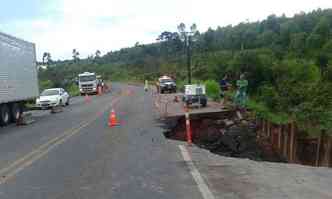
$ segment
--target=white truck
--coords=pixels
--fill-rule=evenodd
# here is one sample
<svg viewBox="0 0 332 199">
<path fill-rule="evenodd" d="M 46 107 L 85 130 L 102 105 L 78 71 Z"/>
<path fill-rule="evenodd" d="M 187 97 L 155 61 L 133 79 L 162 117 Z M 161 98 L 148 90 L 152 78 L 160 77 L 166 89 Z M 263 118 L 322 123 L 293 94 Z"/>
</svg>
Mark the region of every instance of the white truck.
<svg viewBox="0 0 332 199">
<path fill-rule="evenodd" d="M 87 72 L 85 72 L 78 75 L 79 76 L 78 81 L 80 93 L 82 95 L 93 94 L 97 94 L 98 90 L 97 91 L 98 83 L 97 77 L 95 73 Z"/>
<path fill-rule="evenodd" d="M 38 79 L 36 60 L 35 46 L 34 44 L 17 38 L 0 32 L 0 125 L 4 126 L 12 122 L 16 122 L 20 118 L 24 108 L 24 104 L 28 101 L 37 98 L 39 94 Z"/>
</svg>

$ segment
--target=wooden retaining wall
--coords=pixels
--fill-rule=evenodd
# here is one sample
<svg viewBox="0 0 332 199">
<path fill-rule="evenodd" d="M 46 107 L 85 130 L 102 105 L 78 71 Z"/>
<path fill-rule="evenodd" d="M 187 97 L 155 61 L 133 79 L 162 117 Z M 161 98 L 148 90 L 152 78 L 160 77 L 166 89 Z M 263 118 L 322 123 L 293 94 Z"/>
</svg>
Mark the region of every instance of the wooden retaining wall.
<svg viewBox="0 0 332 199">
<path fill-rule="evenodd" d="M 320 136 L 317 138 L 309 138 L 303 137 L 303 133 L 298 130 L 295 123 L 291 123 L 283 125 L 274 124 L 266 120 L 262 119 L 257 119 L 258 132 L 257 135 L 258 143 L 265 146 L 268 144 L 271 149 L 272 150 L 287 161 L 291 163 L 295 163 L 313 166 L 317 166 L 332 167 L 332 137 L 327 135 L 324 131 L 320 132 Z"/>
</svg>

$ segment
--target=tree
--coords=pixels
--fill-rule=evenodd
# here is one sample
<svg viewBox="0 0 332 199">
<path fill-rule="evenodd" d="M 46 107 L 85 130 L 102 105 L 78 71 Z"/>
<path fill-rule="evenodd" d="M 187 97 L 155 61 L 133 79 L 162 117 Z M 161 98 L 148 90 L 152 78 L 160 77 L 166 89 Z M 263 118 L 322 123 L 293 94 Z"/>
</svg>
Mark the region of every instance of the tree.
<svg viewBox="0 0 332 199">
<path fill-rule="evenodd" d="M 305 46 L 306 38 L 306 33 L 302 32 L 300 33 L 296 33 L 291 35 L 291 41 L 290 46 L 291 50 L 295 52 L 295 54 L 299 57 L 303 57 L 304 55 Z"/>
<path fill-rule="evenodd" d="M 100 50 L 96 50 L 95 55 L 96 60 L 97 59 L 100 58 L 101 54 L 101 51 Z"/>
<path fill-rule="evenodd" d="M 322 47 L 324 41 L 323 40 L 321 36 L 321 35 L 313 33 L 311 33 L 309 37 L 306 39 L 306 43 L 307 49 L 318 49 Z"/>
<path fill-rule="evenodd" d="M 322 77 L 323 77 L 325 72 L 328 67 L 329 60 L 326 54 L 324 53 L 319 53 L 319 54 L 316 59 L 316 65 L 319 66 L 320 72 Z"/>
<path fill-rule="evenodd" d="M 49 66 L 52 62 L 51 54 L 48 52 L 44 52 L 43 55 L 42 60 L 43 64 Z"/>
<path fill-rule="evenodd" d="M 320 35 L 324 41 L 327 41 L 329 39 L 330 33 L 330 27 L 331 29 L 330 23 L 327 18 L 323 17 L 324 18 L 321 18 L 319 22 L 315 27 L 313 32 Z"/>
<path fill-rule="evenodd" d="M 179 34 L 176 32 L 163 31 L 158 37 L 157 40 L 158 41 L 161 43 L 161 53 L 167 56 L 165 57 L 167 58 L 171 55 L 176 55 L 178 51 L 182 50 L 181 45 L 182 45 L 181 42 Z"/>
<path fill-rule="evenodd" d="M 73 49 L 72 54 L 73 59 L 75 63 L 79 61 L 79 57 L 80 53 L 75 49 Z"/>
<path fill-rule="evenodd" d="M 45 64 L 46 63 L 45 59 L 46 60 L 48 53 L 46 52 L 44 52 L 42 58 L 42 63 Z"/>
</svg>

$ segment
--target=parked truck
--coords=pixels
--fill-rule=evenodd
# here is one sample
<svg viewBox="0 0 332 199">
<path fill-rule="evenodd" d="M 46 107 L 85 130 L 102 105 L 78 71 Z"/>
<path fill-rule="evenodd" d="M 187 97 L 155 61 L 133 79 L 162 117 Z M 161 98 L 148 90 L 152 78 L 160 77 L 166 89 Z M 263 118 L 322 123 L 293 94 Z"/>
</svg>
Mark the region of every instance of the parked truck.
<svg viewBox="0 0 332 199">
<path fill-rule="evenodd" d="M 78 75 L 78 81 L 80 93 L 81 95 L 92 94 L 97 94 L 98 90 L 97 91 L 98 81 L 96 74 L 94 73 L 89 72 L 85 72 Z"/>
<path fill-rule="evenodd" d="M 12 122 L 16 122 L 21 116 L 26 102 L 37 98 L 39 94 L 38 79 L 36 60 L 35 46 L 34 44 L 17 38 L 0 32 L 0 125 L 4 126 Z"/>
</svg>

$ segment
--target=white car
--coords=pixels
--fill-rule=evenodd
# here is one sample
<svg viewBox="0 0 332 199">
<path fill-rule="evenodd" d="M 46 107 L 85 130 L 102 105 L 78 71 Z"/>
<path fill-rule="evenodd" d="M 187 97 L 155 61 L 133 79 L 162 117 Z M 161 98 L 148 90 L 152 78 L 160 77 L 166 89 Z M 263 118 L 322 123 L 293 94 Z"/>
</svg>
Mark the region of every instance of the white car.
<svg viewBox="0 0 332 199">
<path fill-rule="evenodd" d="M 47 89 L 43 91 L 40 95 L 40 97 L 36 99 L 36 106 L 42 109 L 48 109 L 56 106 L 63 105 L 61 106 L 68 105 L 69 105 L 70 99 L 70 95 L 62 88 L 53 88 L 51 89 Z"/>
</svg>

